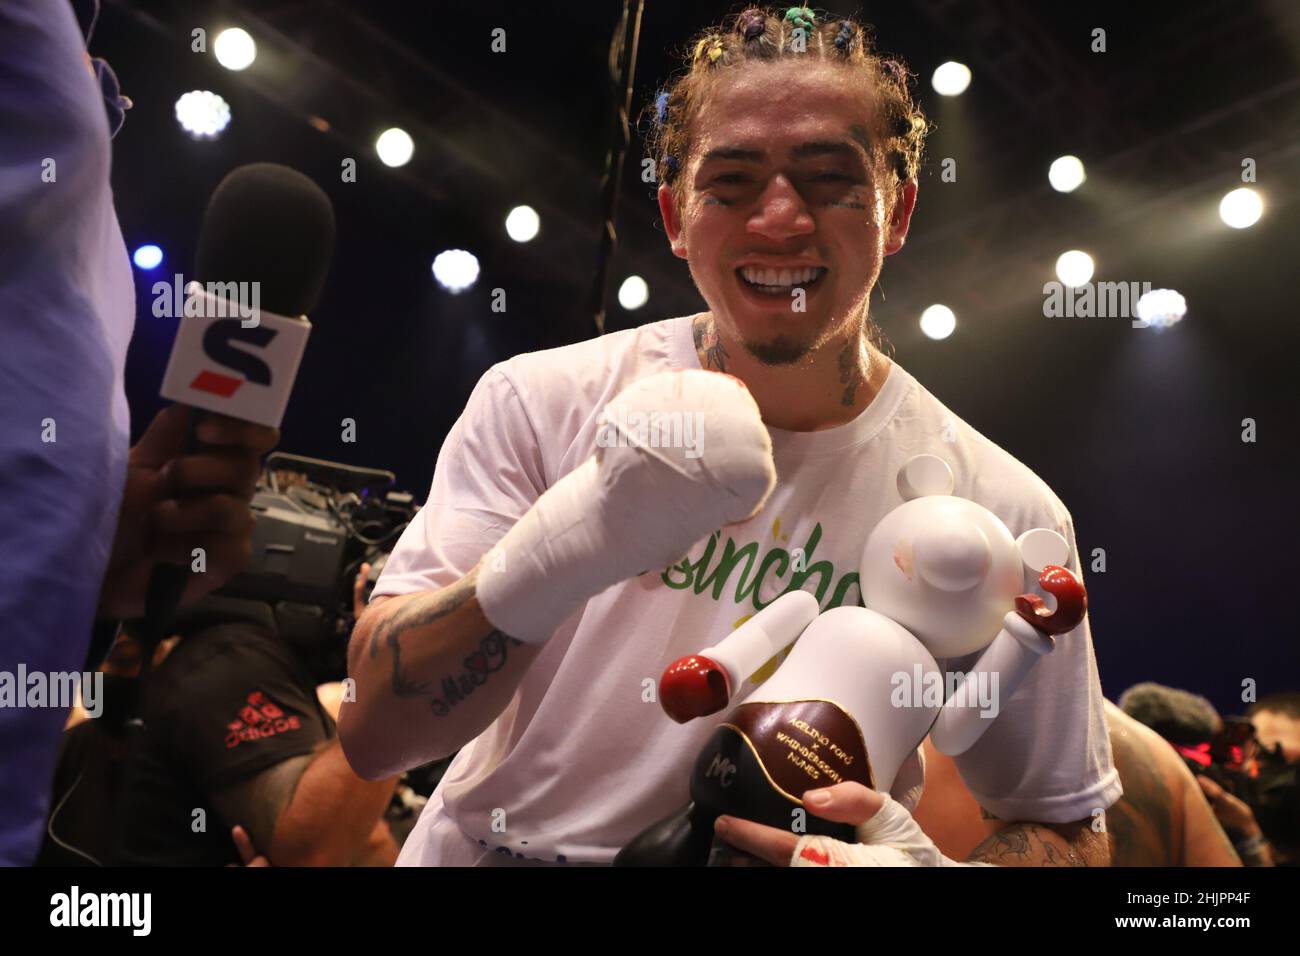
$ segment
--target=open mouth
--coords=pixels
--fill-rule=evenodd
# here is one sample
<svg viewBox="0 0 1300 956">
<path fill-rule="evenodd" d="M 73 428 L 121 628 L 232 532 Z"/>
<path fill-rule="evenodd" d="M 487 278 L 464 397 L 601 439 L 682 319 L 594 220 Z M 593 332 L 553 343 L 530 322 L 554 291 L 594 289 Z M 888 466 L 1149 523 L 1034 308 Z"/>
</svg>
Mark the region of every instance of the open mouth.
<svg viewBox="0 0 1300 956">
<path fill-rule="evenodd" d="M 734 270 L 743 285 L 758 293 L 773 296 L 791 296 L 792 290 L 799 289 L 810 290 L 818 286 L 828 269 L 821 267 L 775 268 L 741 267 Z"/>
</svg>

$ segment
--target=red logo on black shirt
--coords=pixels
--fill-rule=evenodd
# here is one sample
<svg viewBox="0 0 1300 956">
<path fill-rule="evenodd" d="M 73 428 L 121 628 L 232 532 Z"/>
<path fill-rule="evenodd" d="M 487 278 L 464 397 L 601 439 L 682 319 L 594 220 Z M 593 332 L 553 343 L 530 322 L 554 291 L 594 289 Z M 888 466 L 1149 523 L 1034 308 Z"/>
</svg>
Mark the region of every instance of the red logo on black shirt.
<svg viewBox="0 0 1300 956">
<path fill-rule="evenodd" d="M 285 715 L 282 709 L 261 691 L 256 691 L 248 695 L 246 704 L 239 709 L 237 718 L 227 724 L 226 748 L 233 749 L 243 742 L 257 740 L 300 729 L 301 721 L 297 715 Z"/>
</svg>

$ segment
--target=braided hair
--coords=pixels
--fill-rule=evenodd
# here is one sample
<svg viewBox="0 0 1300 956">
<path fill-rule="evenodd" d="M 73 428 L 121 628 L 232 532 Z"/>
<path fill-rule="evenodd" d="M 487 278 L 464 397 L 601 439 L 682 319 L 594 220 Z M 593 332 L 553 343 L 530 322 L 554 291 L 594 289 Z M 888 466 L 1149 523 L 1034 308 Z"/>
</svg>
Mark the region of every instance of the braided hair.
<svg viewBox="0 0 1300 956">
<path fill-rule="evenodd" d="M 821 20 L 809 7 L 792 7 L 782 10 L 750 6 L 718 26 L 707 28 L 684 47 L 681 66 L 670 83 L 660 91 L 642 113 L 642 127 L 660 182 L 669 184 L 677 196 L 677 176 L 685 166 L 691 144 L 692 124 L 712 84 L 725 71 L 735 70 L 754 60 L 769 61 L 803 56 L 838 65 L 863 81 L 873 97 L 872 108 L 879 117 L 881 157 L 900 183 L 917 178 L 929 125 L 910 93 L 908 68 L 899 60 L 880 56 L 872 47 L 870 27 L 851 19 Z"/>
</svg>

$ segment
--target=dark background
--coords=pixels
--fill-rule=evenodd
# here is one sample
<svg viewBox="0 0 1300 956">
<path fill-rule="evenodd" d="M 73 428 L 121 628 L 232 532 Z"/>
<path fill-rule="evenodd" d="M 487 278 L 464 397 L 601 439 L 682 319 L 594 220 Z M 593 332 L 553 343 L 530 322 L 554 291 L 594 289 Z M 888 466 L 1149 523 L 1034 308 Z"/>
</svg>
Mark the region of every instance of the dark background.
<svg viewBox="0 0 1300 956">
<path fill-rule="evenodd" d="M 1071 509 L 1084 562 L 1102 687 L 1112 699 L 1135 681 L 1153 679 L 1208 695 L 1224 713 L 1242 712 L 1241 681 L 1253 677 L 1260 693 L 1300 688 L 1294 596 L 1297 578 L 1295 306 L 1300 180 L 1300 3 L 1278 2 L 893 2 L 820 6 L 874 22 L 879 48 L 905 58 L 933 123 L 910 241 L 886 266 L 872 309 L 902 364 L 952 409 L 1039 474 Z M 518 352 L 564 344 L 595 334 L 588 302 L 601 226 L 600 182 L 610 128 L 609 47 L 623 8 L 618 1 L 448 3 L 107 0 L 91 51 L 110 60 L 135 105 L 114 145 L 113 187 L 128 248 L 156 241 L 168 256 L 158 271 L 137 274 L 137 325 L 126 371 L 136 436 L 152 416 L 176 321 L 151 315 L 152 283 L 190 270 L 199 219 L 210 191 L 232 167 L 259 160 L 286 163 L 307 172 L 334 200 L 340 243 L 283 433 L 281 450 L 396 471 L 400 486 L 424 499 L 440 443 L 485 368 Z M 609 330 L 704 309 L 683 262 L 670 254 L 634 135 L 618 207 L 619 248 L 611 268 Z M 1042 290 L 1058 254 L 1084 248 L 1098 261 L 1095 281 L 1146 281 L 1184 293 L 1188 317 L 1170 331 L 1134 330 L 1126 318 L 1044 318 Z M 634 103 L 639 110 L 676 67 L 670 53 L 737 6 L 708 0 L 648 0 L 641 28 Z M 189 89 L 212 89 L 230 102 L 234 121 L 220 140 L 196 144 L 174 122 L 174 100 Z M 190 30 L 242 25 L 259 43 L 258 61 L 239 74 L 190 49 Z M 1267 211 L 1257 226 L 1237 232 L 1218 222 L 1218 198 L 1239 184 L 1244 157 L 1255 158 Z M 433 283 L 429 264 L 446 247 L 473 250 L 483 269 L 475 288 L 454 297 Z M 371 144 L 388 125 L 401 125 L 416 139 L 415 159 L 397 171 L 379 164 Z M 964 96 L 943 101 L 930 90 L 929 74 L 947 58 L 968 63 L 975 79 Z M 1052 192 L 1045 170 L 1063 152 L 1082 157 L 1090 179 L 1073 195 Z M 540 211 L 543 231 L 531 244 L 514 244 L 503 232 L 504 213 L 523 202 Z M 931 302 L 947 303 L 959 317 L 956 333 L 940 343 L 921 336 L 916 317 Z M 650 283 L 649 304 L 629 313 L 614 301 L 618 281 L 635 272 Z M 340 182 L 342 158 L 356 157 L 357 183 Z M 957 182 L 939 180 L 942 158 L 957 159 Z M 492 288 L 506 289 L 508 312 L 489 310 Z M 507 52 L 490 52 L 492 28 L 505 28 Z M 1089 554 L 1105 549 L 1106 573 L 1089 573 Z M 341 419 L 356 420 L 356 443 L 341 442 Z M 1107 52 L 1091 52 L 1093 28 L 1106 29 Z M 1240 440 L 1245 417 L 1257 421 L 1257 442 Z"/>
</svg>

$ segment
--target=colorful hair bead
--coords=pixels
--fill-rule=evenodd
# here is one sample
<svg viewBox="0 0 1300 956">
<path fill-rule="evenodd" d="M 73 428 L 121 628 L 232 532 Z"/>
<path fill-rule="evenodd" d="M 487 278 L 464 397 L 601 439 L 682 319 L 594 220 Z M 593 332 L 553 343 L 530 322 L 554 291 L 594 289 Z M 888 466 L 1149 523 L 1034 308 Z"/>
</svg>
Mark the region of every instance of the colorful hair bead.
<svg viewBox="0 0 1300 956">
<path fill-rule="evenodd" d="M 851 21 L 841 21 L 833 43 L 841 52 L 846 53 L 850 50 L 854 35 L 854 27 Z"/>
<path fill-rule="evenodd" d="M 752 40 L 762 35 L 766 28 L 766 15 L 763 11 L 754 9 L 744 11 L 737 20 L 736 31 L 747 41 Z"/>
<path fill-rule="evenodd" d="M 708 58 L 711 63 L 716 63 L 721 57 L 723 53 L 723 45 L 721 37 L 703 37 L 696 45 L 692 58 L 692 62 L 698 62 L 701 56 L 707 53 Z"/>
<path fill-rule="evenodd" d="M 810 36 L 815 19 L 815 13 L 810 8 L 803 6 L 788 8 L 785 13 L 783 19 L 791 23 L 797 28 L 802 28 Z"/>
<path fill-rule="evenodd" d="M 889 74 L 895 81 L 904 86 L 907 86 L 908 75 L 906 70 L 901 63 L 892 59 L 886 59 L 881 61 L 880 65 L 883 71 Z"/>
<path fill-rule="evenodd" d="M 655 97 L 655 126 L 662 128 L 666 120 L 669 95 L 669 91 L 662 91 Z"/>
</svg>

